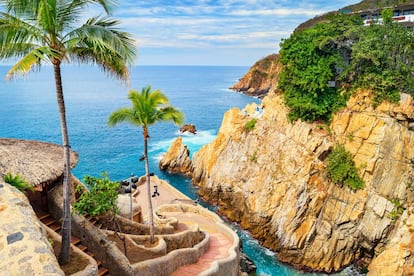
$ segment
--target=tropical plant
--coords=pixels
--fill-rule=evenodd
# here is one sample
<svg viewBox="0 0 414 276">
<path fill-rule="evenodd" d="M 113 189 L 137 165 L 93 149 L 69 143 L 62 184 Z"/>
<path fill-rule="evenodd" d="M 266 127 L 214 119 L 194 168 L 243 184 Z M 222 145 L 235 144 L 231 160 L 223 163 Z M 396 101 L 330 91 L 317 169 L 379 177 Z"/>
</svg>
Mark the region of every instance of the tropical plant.
<svg viewBox="0 0 414 276">
<path fill-rule="evenodd" d="M 334 183 L 340 186 L 347 186 L 354 191 L 364 188 L 364 183 L 363 179 L 359 176 L 358 171 L 352 158 L 352 156 L 349 152 L 345 150 L 344 146 L 338 143 L 329 155 L 327 159 L 327 167 L 326 169 L 327 173 L 327 177 Z"/>
<path fill-rule="evenodd" d="M 65 264 L 69 262 L 71 228 L 70 215 L 70 150 L 62 83 L 61 68 L 62 62 L 74 62 L 96 64 L 110 75 L 126 80 L 129 76 L 126 64 L 132 64 L 136 56 L 136 48 L 130 35 L 117 29 L 119 22 L 109 17 L 113 0 L 0 0 L 4 12 L 0 12 L 0 59 L 19 58 L 17 62 L 6 75 L 6 79 L 22 75 L 40 67 L 44 63 L 53 65 L 57 100 L 60 118 L 62 141 L 64 149 L 64 177 L 62 235 L 62 244 L 59 259 L 60 264 Z M 84 18 L 83 12 L 91 5 L 97 5 L 104 9 L 107 16 L 89 18 L 84 24 L 80 25 Z"/>
<path fill-rule="evenodd" d="M 392 21 L 392 10 L 384 10 L 382 14 L 383 24 L 374 23 L 370 26 L 360 28 L 359 35 L 359 39 L 353 44 L 350 65 L 343 74 L 342 80 L 349 83 L 351 88 L 355 90 L 358 88 L 366 88 L 372 91 L 374 107 L 384 101 L 398 102 L 400 98 L 400 92 L 408 93 L 414 96 L 414 79 L 412 73 L 414 70 L 414 33 L 409 29 L 397 23 Z"/>
<path fill-rule="evenodd" d="M 253 130 L 256 124 L 257 120 L 258 119 L 252 119 L 247 122 L 246 123 L 244 127 L 247 132 L 249 132 Z"/>
<path fill-rule="evenodd" d="M 111 113 L 108 119 L 108 126 L 114 126 L 119 123 L 126 122 L 134 126 L 139 126 L 143 128 L 144 151 L 146 178 L 149 211 L 150 229 L 150 240 L 152 244 L 154 241 L 154 232 L 153 211 L 150 188 L 150 175 L 148 157 L 148 152 L 149 126 L 161 121 L 171 121 L 177 124 L 182 124 L 184 116 L 180 111 L 170 105 L 167 97 L 159 90 L 151 91 L 151 87 L 147 86 L 142 89 L 141 92 L 131 90 L 128 95 L 128 99 L 132 101 L 132 107 L 127 107 L 121 108 Z"/>
<path fill-rule="evenodd" d="M 119 182 L 111 181 L 108 177 L 106 173 L 103 173 L 101 178 L 90 176 L 85 176 L 84 181 L 85 185 L 90 188 L 86 191 L 82 185 L 77 186 L 76 192 L 83 191 L 77 201 L 73 206 L 75 210 L 79 213 L 83 215 L 87 214 L 91 216 L 91 217 L 98 216 L 105 214 L 109 212 L 116 214 L 118 210 L 116 203 L 120 186 Z"/>
<path fill-rule="evenodd" d="M 3 176 L 3 180 L 7 183 L 13 186 L 22 192 L 28 191 L 26 190 L 32 191 L 34 190 L 32 186 L 20 175 L 22 174 L 13 175 L 12 173 L 8 172 Z"/>
<path fill-rule="evenodd" d="M 283 66 L 279 79 L 278 88 L 283 92 L 284 102 L 290 109 L 288 116 L 291 121 L 299 119 L 312 122 L 316 120 L 329 121 L 331 114 L 341 107 L 345 105 L 345 100 L 336 88 L 336 85 L 332 85 L 336 81 L 340 71 L 346 66 L 343 57 L 349 55 L 349 46 L 346 40 L 343 39 L 343 34 L 353 28 L 350 27 L 362 24 L 362 19 L 348 16 L 339 16 L 330 18 L 330 22 L 318 24 L 312 28 L 296 32 L 289 38 L 281 42 L 280 61 Z"/>
</svg>

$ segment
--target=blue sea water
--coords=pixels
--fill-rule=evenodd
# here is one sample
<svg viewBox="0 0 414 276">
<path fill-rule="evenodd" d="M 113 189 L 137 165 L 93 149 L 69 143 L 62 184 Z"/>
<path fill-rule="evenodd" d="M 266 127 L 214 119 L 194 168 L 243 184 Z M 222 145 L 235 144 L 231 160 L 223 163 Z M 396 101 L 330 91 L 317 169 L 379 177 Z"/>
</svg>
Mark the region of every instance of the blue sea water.
<svg viewBox="0 0 414 276">
<path fill-rule="evenodd" d="M 112 180 L 119 180 L 127 177 L 132 173 L 139 176 L 145 174 L 144 164 L 137 161 L 143 152 L 142 129 L 123 124 L 110 128 L 106 126 L 107 118 L 112 111 L 124 106 L 130 106 L 127 96 L 129 89 L 141 90 L 143 86 L 151 85 L 153 89 L 160 89 L 168 96 L 170 103 L 185 114 L 185 123 L 195 124 L 197 128 L 197 135 L 183 135 L 183 140 L 188 146 L 192 154 L 203 145 L 213 140 L 217 134 L 224 113 L 234 107 L 243 108 L 246 104 L 260 100 L 230 91 L 228 87 L 232 85 L 247 71 L 249 67 L 181 66 L 137 66 L 131 69 L 131 78 L 129 86 L 107 76 L 96 67 L 74 66 L 66 66 L 62 68 L 63 85 L 71 148 L 79 153 L 79 162 L 73 172 L 80 180 L 86 175 L 98 176 L 105 171 Z M 18 80 L 5 81 L 4 78 L 10 66 L 0 66 L 0 137 L 16 138 L 38 140 L 61 144 L 60 126 L 56 100 L 52 67 L 42 67 L 40 72 L 33 72 Z M 192 198 L 196 198 L 196 189 L 188 178 L 168 174 L 158 170 L 158 162 L 162 154 L 166 152 L 170 144 L 178 135 L 178 127 L 170 123 L 160 123 L 150 127 L 149 154 L 151 171 L 174 186 L 181 191 Z M 246 232 L 233 225 L 243 242 L 244 252 L 257 264 L 257 275 L 322 275 L 320 274 L 306 274 L 279 263 L 274 253 L 262 247 Z M 340 274 L 349 275 L 355 273 L 349 270 Z"/>
</svg>

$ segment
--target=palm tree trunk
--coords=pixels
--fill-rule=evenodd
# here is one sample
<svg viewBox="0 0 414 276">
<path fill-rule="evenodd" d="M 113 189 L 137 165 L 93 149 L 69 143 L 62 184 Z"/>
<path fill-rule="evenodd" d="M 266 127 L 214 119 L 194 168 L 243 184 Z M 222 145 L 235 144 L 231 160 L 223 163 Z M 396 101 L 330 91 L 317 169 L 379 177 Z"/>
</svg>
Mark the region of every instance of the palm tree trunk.
<svg viewBox="0 0 414 276">
<path fill-rule="evenodd" d="M 148 139 L 149 137 L 147 128 L 144 128 L 144 147 L 145 165 L 147 184 L 147 190 L 148 202 L 149 210 L 150 230 L 150 242 L 153 243 L 154 241 L 154 230 L 153 211 L 152 200 L 151 200 L 150 179 L 149 165 L 148 156 Z"/>
<path fill-rule="evenodd" d="M 60 63 L 59 61 L 53 61 L 54 68 L 54 72 L 56 87 L 56 93 L 61 125 L 62 139 L 64 154 L 64 169 L 63 192 L 63 207 L 62 230 L 62 240 L 60 254 L 58 259 L 61 265 L 68 263 L 70 260 L 70 244 L 71 232 L 70 209 L 70 150 L 68 132 L 67 128 L 66 115 L 63 92 Z"/>
</svg>

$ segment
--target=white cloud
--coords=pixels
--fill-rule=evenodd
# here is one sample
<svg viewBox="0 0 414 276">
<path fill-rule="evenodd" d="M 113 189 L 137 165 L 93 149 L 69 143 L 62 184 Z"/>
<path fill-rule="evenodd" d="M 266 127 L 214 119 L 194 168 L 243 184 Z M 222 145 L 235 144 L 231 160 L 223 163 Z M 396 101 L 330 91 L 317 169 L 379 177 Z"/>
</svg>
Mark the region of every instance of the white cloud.
<svg viewBox="0 0 414 276">
<path fill-rule="evenodd" d="M 277 9 L 273 9 L 251 10 L 237 10 L 231 13 L 231 15 L 244 16 L 271 16 L 273 15 L 286 17 L 287 16 L 294 16 L 299 15 L 310 16 L 314 16 L 320 14 L 322 14 L 326 12 L 325 10 L 319 10 L 299 9 L 293 8 L 291 9 L 283 8 L 279 8 Z"/>
</svg>

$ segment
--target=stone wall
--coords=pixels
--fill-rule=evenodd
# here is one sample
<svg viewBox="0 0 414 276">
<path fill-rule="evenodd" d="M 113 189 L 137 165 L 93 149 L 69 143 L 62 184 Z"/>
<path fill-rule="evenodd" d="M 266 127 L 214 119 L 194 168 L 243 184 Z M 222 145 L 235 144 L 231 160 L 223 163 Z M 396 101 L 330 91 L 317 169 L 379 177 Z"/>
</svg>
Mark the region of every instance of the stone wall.
<svg viewBox="0 0 414 276">
<path fill-rule="evenodd" d="M 25 195 L 0 179 L 0 219 L 1 223 L 0 228 L 0 274 L 5 275 L 64 275 L 57 261 L 52 248 L 47 238 L 46 234 L 29 203 Z"/>
</svg>

